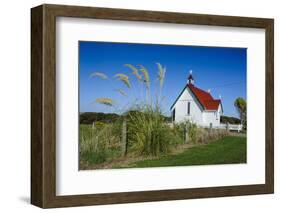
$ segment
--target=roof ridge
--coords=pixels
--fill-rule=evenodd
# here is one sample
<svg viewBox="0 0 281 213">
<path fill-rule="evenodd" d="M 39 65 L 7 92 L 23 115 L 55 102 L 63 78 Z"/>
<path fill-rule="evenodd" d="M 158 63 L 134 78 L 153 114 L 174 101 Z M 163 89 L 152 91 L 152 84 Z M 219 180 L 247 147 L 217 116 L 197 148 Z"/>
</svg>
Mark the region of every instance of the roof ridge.
<svg viewBox="0 0 281 213">
<path fill-rule="evenodd" d="M 193 85 L 194 84 L 188 84 L 189 88 L 191 85 L 191 87 L 195 87 L 194 88 L 199 90 L 205 93 L 211 94 L 209 92 L 202 89 Z"/>
<path fill-rule="evenodd" d="M 214 99 L 210 93 L 209 92 L 202 89 L 193 85 L 194 84 L 189 85 L 191 84 L 187 84 L 188 87 L 192 89 L 193 88 L 199 90 L 201 92 L 202 92 L 211 97 L 211 100 Z"/>
</svg>

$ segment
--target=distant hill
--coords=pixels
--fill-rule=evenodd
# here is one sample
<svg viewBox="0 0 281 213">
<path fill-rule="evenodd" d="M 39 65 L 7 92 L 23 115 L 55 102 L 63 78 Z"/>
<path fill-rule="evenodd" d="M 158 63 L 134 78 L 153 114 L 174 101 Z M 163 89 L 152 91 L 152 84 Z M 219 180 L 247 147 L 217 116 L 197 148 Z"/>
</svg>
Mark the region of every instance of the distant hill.
<svg viewBox="0 0 281 213">
<path fill-rule="evenodd" d="M 120 116 L 120 115 L 114 113 L 110 113 L 92 112 L 82 112 L 84 113 L 80 113 L 80 117 L 79 120 L 80 124 L 92 124 L 94 122 L 98 121 L 106 123 L 112 122 L 117 120 Z"/>
<path fill-rule="evenodd" d="M 123 116 L 115 113 L 110 113 L 92 112 L 81 112 L 79 116 L 79 123 L 82 124 L 91 124 L 94 122 L 98 122 L 96 121 L 107 123 L 113 122 L 117 120 L 119 118 Z M 171 117 L 163 116 L 165 120 L 165 121 L 169 122 L 171 121 Z"/>
<path fill-rule="evenodd" d="M 225 116 L 221 116 L 220 119 L 221 124 L 222 123 L 237 124 L 241 124 L 241 120 L 237 118 L 233 117 Z"/>
</svg>

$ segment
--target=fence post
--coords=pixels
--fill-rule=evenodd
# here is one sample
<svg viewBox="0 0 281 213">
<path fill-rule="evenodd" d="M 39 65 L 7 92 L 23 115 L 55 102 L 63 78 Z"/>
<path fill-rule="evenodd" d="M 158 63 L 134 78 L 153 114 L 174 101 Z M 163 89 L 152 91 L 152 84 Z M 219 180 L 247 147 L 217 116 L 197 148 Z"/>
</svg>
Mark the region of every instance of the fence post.
<svg viewBox="0 0 281 213">
<path fill-rule="evenodd" d="M 226 130 L 229 131 L 229 122 L 227 122 L 226 126 Z"/>
<path fill-rule="evenodd" d="M 184 129 L 184 143 L 188 143 L 188 138 L 189 140 L 188 133 L 188 124 L 185 124 Z"/>
<path fill-rule="evenodd" d="M 122 126 L 122 130 L 121 143 L 123 156 L 126 156 L 127 152 L 127 124 L 126 120 L 123 120 Z"/>
<path fill-rule="evenodd" d="M 93 122 L 92 124 L 92 128 L 94 131 L 95 127 L 95 122 Z"/>
<path fill-rule="evenodd" d="M 242 124 L 239 124 L 237 130 L 238 128 L 238 134 L 242 128 L 241 129 Z"/>
</svg>

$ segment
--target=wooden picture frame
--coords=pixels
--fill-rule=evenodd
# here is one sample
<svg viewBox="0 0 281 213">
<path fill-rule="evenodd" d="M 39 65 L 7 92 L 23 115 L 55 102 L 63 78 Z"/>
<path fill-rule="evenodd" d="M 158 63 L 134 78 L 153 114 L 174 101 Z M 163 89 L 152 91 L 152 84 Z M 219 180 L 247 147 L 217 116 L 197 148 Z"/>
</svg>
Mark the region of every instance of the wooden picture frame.
<svg viewBox="0 0 281 213">
<path fill-rule="evenodd" d="M 92 205 L 124 203 L 172 200 L 229 196 L 260 194 L 274 193 L 274 23 L 273 19 L 207 15 L 163 12 L 86 7 L 55 5 L 42 5 L 31 9 L 31 104 L 31 204 L 44 208 Z M 266 118 L 265 122 L 266 130 L 266 135 L 265 139 L 266 143 L 265 153 L 266 159 L 266 170 L 265 184 L 215 187 L 184 189 L 159 190 L 155 191 L 137 191 L 131 192 L 60 196 L 56 196 L 56 67 L 56 17 L 88 18 L 118 20 L 169 23 L 220 26 L 259 28 L 265 29 L 266 39 L 266 74 Z"/>
</svg>

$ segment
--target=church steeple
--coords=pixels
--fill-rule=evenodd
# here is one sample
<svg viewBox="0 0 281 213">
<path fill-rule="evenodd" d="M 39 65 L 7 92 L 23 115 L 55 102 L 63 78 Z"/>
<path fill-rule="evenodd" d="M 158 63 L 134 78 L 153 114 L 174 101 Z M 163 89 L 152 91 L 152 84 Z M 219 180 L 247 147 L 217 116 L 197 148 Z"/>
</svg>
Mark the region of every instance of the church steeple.
<svg viewBox="0 0 281 213">
<path fill-rule="evenodd" d="M 192 70 L 189 71 L 188 84 L 194 84 L 194 79 L 192 75 Z"/>
</svg>

